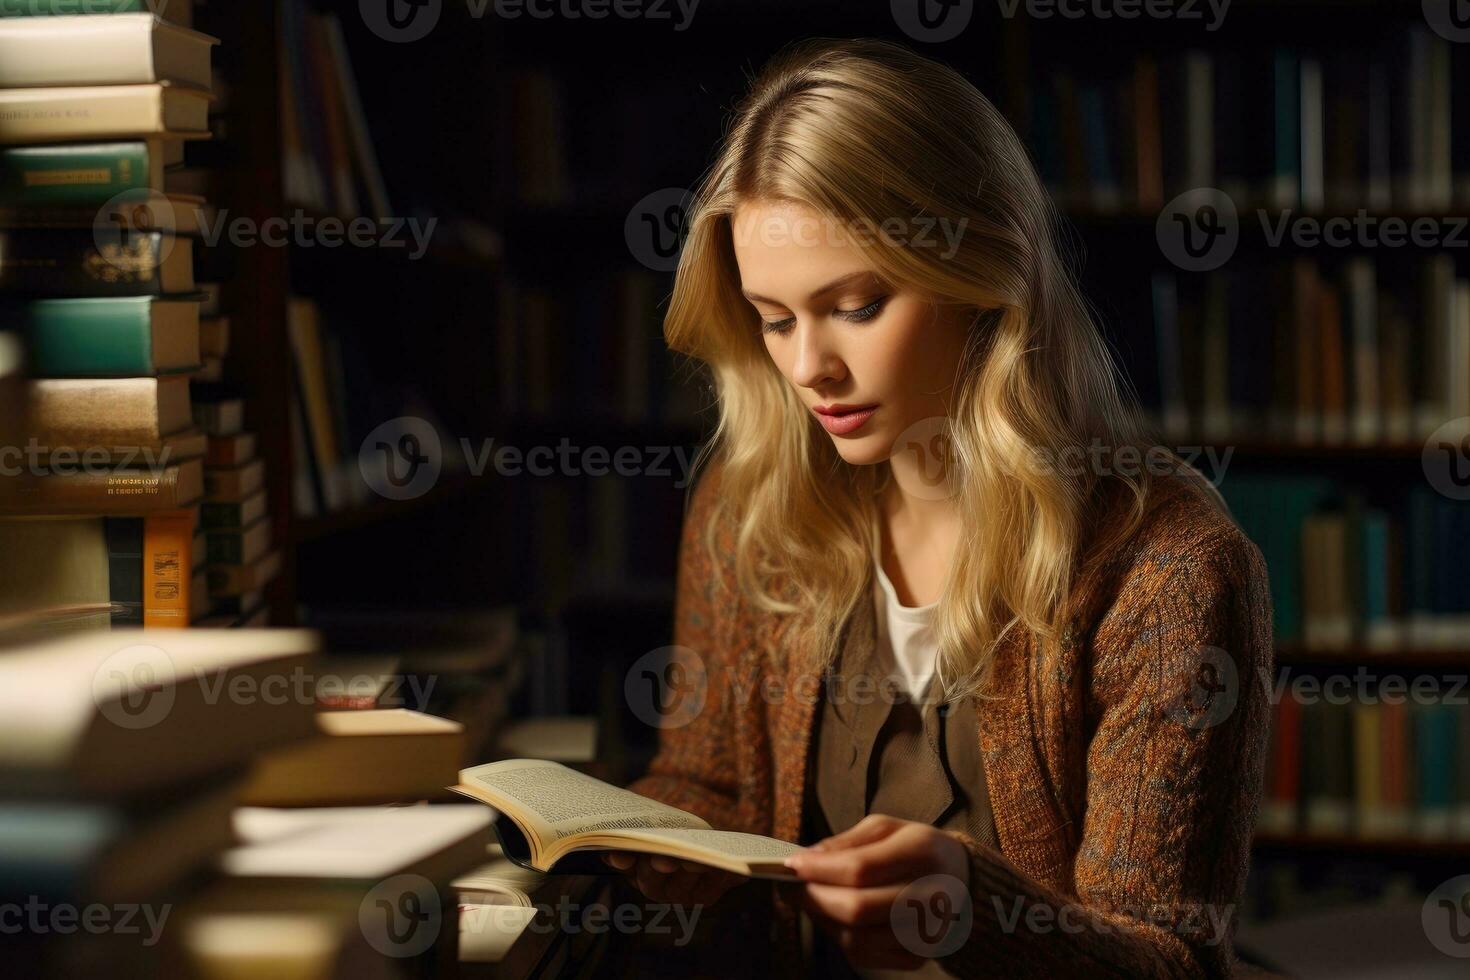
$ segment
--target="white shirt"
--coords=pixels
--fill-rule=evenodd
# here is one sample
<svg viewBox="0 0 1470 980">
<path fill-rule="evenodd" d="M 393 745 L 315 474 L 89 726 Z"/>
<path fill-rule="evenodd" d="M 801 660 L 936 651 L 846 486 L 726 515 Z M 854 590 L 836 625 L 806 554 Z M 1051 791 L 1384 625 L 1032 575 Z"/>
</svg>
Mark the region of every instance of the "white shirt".
<svg viewBox="0 0 1470 980">
<path fill-rule="evenodd" d="M 876 637 L 878 662 L 891 674 L 899 679 L 912 700 L 923 701 L 936 673 L 938 646 L 932 624 L 938 602 L 922 606 L 906 606 L 901 604 L 893 586 L 883 569 L 881 561 L 875 558 Z"/>
</svg>

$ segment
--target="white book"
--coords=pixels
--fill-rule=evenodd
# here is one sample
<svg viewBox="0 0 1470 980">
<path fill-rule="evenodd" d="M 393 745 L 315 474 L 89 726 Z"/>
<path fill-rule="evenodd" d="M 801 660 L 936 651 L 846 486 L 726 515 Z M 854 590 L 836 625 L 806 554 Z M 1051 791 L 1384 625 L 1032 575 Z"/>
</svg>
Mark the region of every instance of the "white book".
<svg viewBox="0 0 1470 980">
<path fill-rule="evenodd" d="M 96 631 L 7 653 L 0 660 L 0 780 L 10 792 L 77 793 L 95 797 L 134 792 L 201 776 L 252 757 L 258 751 L 313 735 L 313 704 L 299 699 L 265 696 L 273 690 L 290 690 L 291 678 L 305 671 L 320 644 L 315 633 L 305 630 L 143 629 L 124 631 Z"/>
<path fill-rule="evenodd" d="M 393 807 L 324 807 L 291 809 L 240 807 L 234 813 L 234 828 L 242 844 L 221 856 L 220 869 L 230 876 L 251 878 L 379 881 L 395 874 L 415 872 L 437 881 L 446 881 L 483 857 L 491 840 L 494 811 L 480 806 L 455 804 Z M 460 859 L 465 853 L 473 856 L 469 862 Z"/>
<path fill-rule="evenodd" d="M 168 134 L 182 138 L 208 138 L 208 92 L 164 83 L 154 84 L 55 87 L 0 90 L 0 146 L 94 139 L 125 139 Z"/>
<path fill-rule="evenodd" d="M 0 88 L 145 84 L 156 82 L 175 82 L 207 90 L 211 87 L 210 54 L 218 39 L 157 18 L 151 13 L 125 13 L 106 16 L 50 16 L 0 18 Z"/>
</svg>

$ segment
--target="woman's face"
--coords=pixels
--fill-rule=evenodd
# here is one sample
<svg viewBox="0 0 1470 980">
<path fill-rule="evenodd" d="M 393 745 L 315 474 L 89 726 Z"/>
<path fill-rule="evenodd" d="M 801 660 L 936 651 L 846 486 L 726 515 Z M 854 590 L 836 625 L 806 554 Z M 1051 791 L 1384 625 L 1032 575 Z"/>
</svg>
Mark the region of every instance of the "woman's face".
<svg viewBox="0 0 1470 980">
<path fill-rule="evenodd" d="M 843 459 L 856 466 L 888 461 L 902 437 L 926 439 L 924 430 L 946 416 L 969 321 L 959 307 L 938 305 L 914 291 L 896 288 L 878 278 L 837 222 L 797 203 L 753 201 L 737 206 L 731 222 L 742 290 L 761 317 L 763 340 L 772 360 L 829 435 Z"/>
</svg>

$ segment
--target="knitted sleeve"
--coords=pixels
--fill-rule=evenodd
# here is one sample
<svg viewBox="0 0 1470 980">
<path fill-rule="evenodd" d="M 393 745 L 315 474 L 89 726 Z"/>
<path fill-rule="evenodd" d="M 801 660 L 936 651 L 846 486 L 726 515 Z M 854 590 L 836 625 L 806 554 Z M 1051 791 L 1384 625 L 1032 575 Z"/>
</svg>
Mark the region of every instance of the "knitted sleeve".
<svg viewBox="0 0 1470 980">
<path fill-rule="evenodd" d="M 1270 603 L 1265 568 L 1258 550 L 1235 526 L 1228 526 L 1178 553 L 1151 558 L 1140 573 L 1129 576 L 1094 637 L 1090 705 L 1096 724 L 1086 755 L 1086 808 L 1071 894 L 1060 894 L 1021 873 L 996 851 L 959 835 L 970 851 L 974 922 L 968 942 L 941 961 L 956 976 L 1108 976 L 1141 978 L 1229 976 L 1236 911 L 1242 895 L 1260 792 L 1269 720 L 1268 690 L 1273 656 Z"/>
</svg>

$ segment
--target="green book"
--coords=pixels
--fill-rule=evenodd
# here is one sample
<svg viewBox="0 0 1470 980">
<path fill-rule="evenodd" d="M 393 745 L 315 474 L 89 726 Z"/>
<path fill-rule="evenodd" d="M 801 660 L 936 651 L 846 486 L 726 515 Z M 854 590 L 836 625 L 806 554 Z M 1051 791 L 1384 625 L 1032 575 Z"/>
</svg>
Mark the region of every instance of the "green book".
<svg viewBox="0 0 1470 980">
<path fill-rule="evenodd" d="M 0 17 L 53 16 L 153 12 L 158 0 L 0 0 Z"/>
<path fill-rule="evenodd" d="M 145 297 L 41 299 L 0 307 L 0 324 L 27 334 L 32 377 L 91 378 L 151 376 L 197 369 L 199 362 L 198 298 L 164 299 Z"/>
<path fill-rule="evenodd" d="M 116 196 L 128 192 L 164 192 L 164 167 L 172 163 L 170 148 L 182 148 L 178 142 L 135 140 L 129 141 L 12 147 L 0 150 L 0 207 L 19 208 L 99 207 Z"/>
<path fill-rule="evenodd" d="M 1414 743 L 1418 750 L 1416 758 L 1415 786 L 1419 835 L 1430 840 L 1450 836 L 1454 813 L 1455 791 L 1455 753 L 1457 740 L 1455 706 L 1442 704 L 1413 704 Z"/>
</svg>

